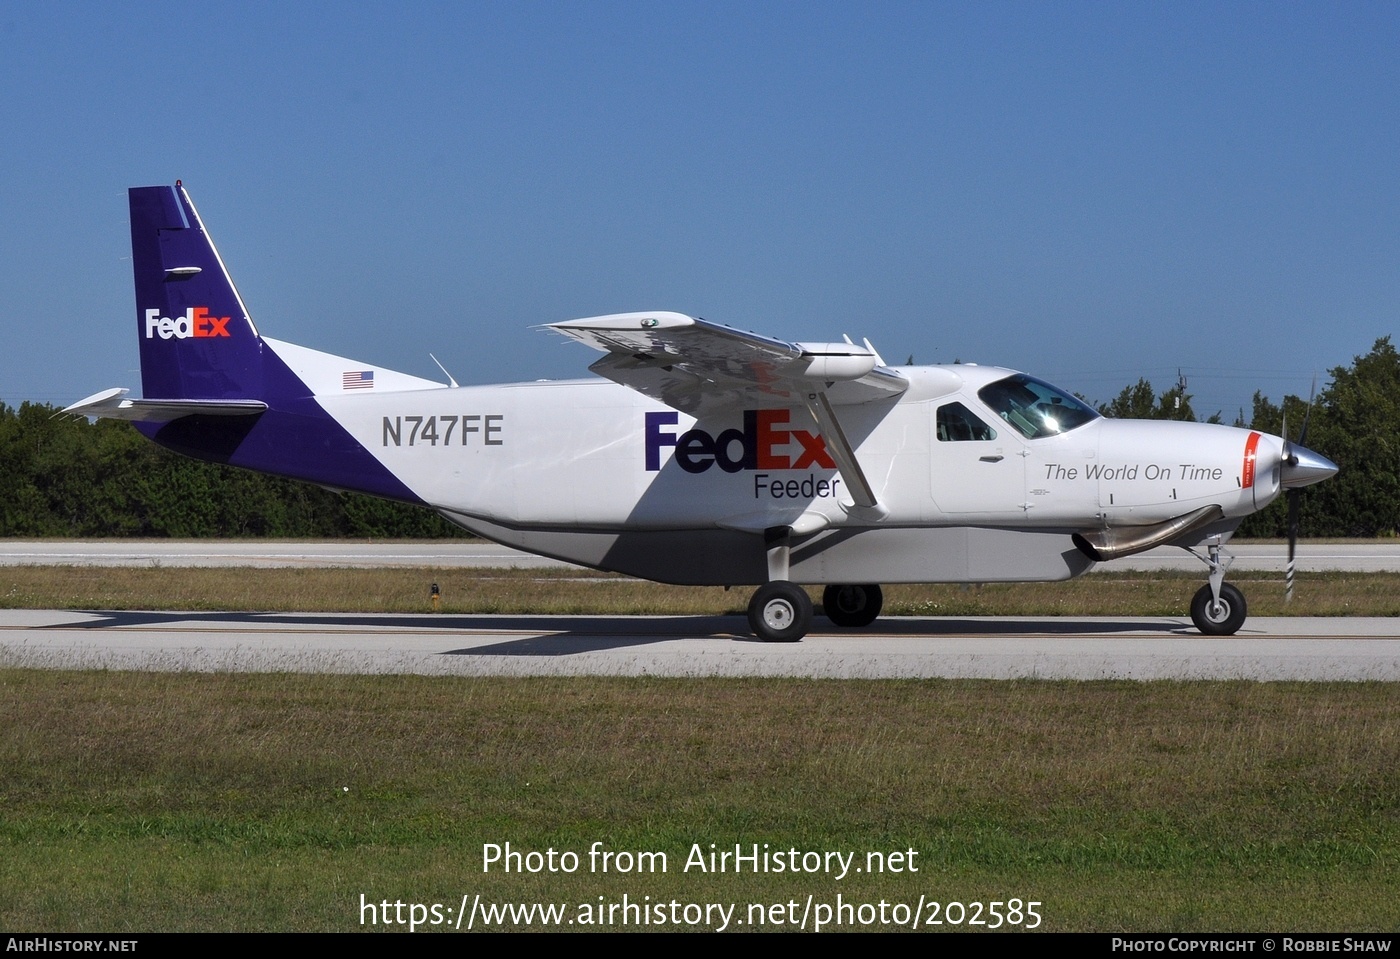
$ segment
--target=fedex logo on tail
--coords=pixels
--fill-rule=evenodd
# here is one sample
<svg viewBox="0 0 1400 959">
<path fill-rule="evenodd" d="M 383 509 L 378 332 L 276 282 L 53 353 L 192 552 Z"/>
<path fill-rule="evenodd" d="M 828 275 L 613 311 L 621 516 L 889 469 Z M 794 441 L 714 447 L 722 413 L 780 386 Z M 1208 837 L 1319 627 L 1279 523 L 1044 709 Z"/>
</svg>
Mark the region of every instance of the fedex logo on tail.
<svg viewBox="0 0 1400 959">
<path fill-rule="evenodd" d="M 647 471 L 660 471 L 663 447 L 673 447 L 675 461 L 685 472 L 701 474 L 717 464 L 723 472 L 734 473 L 743 470 L 768 470 L 835 469 L 836 465 L 829 453 L 822 437 L 805 430 L 785 428 L 791 411 L 786 409 L 744 410 L 742 429 L 727 429 L 714 436 L 701 429 L 692 429 L 678 435 L 664 428 L 678 424 L 678 414 L 674 412 L 650 412 L 645 414 L 645 467 Z"/>
<path fill-rule="evenodd" d="M 149 339 L 157 337 L 166 340 L 170 339 L 231 337 L 227 327 L 230 317 L 211 316 L 207 307 L 190 307 L 181 317 L 173 318 L 161 316 L 159 309 L 152 308 L 145 311 L 145 337 Z"/>
</svg>

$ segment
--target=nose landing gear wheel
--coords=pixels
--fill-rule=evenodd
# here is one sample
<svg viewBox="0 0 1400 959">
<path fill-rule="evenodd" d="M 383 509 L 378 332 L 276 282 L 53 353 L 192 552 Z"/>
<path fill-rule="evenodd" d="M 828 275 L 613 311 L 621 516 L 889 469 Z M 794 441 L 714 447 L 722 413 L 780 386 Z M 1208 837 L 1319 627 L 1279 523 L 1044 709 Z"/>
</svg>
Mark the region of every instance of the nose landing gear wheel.
<svg viewBox="0 0 1400 959">
<path fill-rule="evenodd" d="M 1243 594 L 1235 587 L 1229 584 L 1222 584 L 1220 588 L 1220 600 L 1218 606 L 1215 604 L 1210 585 L 1203 586 L 1195 595 L 1191 604 L 1191 617 L 1197 628 L 1205 635 L 1234 635 L 1243 624 L 1247 615 L 1247 605 Z"/>
<path fill-rule="evenodd" d="M 812 614 L 812 603 L 806 592 L 800 587 L 784 580 L 765 584 L 755 591 L 748 607 L 748 619 L 753 632 L 761 639 L 767 642 L 795 642 L 801 640 L 808 630 Z"/>
<path fill-rule="evenodd" d="M 830 585 L 824 590 L 822 604 L 825 615 L 836 626 L 846 628 L 858 628 L 870 625 L 879 615 L 883 605 L 882 589 L 877 585 Z"/>
</svg>

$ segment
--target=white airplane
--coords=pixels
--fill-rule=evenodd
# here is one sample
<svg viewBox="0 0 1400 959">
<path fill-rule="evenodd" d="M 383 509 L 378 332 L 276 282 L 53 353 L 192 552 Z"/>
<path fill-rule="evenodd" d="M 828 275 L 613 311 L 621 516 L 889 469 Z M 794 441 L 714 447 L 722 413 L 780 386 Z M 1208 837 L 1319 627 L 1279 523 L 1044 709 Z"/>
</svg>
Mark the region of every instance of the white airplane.
<svg viewBox="0 0 1400 959">
<path fill-rule="evenodd" d="M 110 389 L 67 407 L 66 413 L 131 420 L 152 441 L 191 456 L 421 505 L 492 541 L 577 564 L 677 584 L 755 585 L 748 622 L 764 641 L 797 641 L 809 628 L 813 604 L 800 584 L 824 584 L 823 611 L 839 627 L 867 626 L 882 609 L 881 582 L 1066 581 L 1101 562 L 1169 543 L 1190 550 L 1208 566 L 1208 581 L 1192 600 L 1191 617 L 1203 634 L 1233 634 L 1246 618 L 1246 599 L 1223 578 L 1231 560 L 1224 546 L 1241 521 L 1280 495 L 1333 476 L 1334 463 L 1281 437 L 1214 424 L 1106 419 L 1072 395 L 1020 372 L 974 365 L 889 367 L 868 342 L 790 343 L 671 312 L 624 313 L 550 324 L 550 328 L 603 353 L 591 379 L 469 387 L 432 381 L 260 336 L 182 185 L 133 188 L 129 196 L 143 399 Z"/>
</svg>

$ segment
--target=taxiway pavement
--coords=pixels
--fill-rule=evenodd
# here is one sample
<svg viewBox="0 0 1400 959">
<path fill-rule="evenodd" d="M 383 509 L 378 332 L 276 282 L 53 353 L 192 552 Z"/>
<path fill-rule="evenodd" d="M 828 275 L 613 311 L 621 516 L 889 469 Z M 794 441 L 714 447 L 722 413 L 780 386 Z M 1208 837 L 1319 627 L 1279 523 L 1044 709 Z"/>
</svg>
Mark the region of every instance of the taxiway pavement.
<svg viewBox="0 0 1400 959">
<path fill-rule="evenodd" d="M 0 540 L 0 565 L 56 565 L 285 568 L 290 567 L 504 567 L 537 568 L 569 566 L 564 563 L 479 540 L 415 541 L 161 540 Z M 1298 548 L 1297 569 L 1309 571 L 1339 570 L 1361 572 L 1400 571 L 1400 543 L 1304 543 Z M 1179 569 L 1205 572 L 1203 563 L 1177 547 L 1163 547 L 1097 567 L 1098 571 Z M 1233 569 L 1283 571 L 1286 555 L 1286 545 L 1242 543 L 1229 546 L 1237 558 Z"/>
<path fill-rule="evenodd" d="M 1183 618 L 887 618 L 864 631 L 831 630 L 821 617 L 801 644 L 766 644 L 753 640 L 742 617 L 597 617 L 380 615 L 143 612 L 78 612 L 36 610 L 0 612 L 0 665 L 75 668 L 456 674 L 735 675 L 862 677 L 1339 679 L 1400 680 L 1400 620 L 1252 618 L 1234 638 L 1204 638 Z M 543 567 L 568 565 L 480 541 L 390 542 L 0 540 L 0 565 L 38 564 L 129 566 L 299 567 Z M 1301 570 L 1400 571 L 1400 543 L 1303 544 L 1298 560 Z M 1200 562 L 1177 548 L 1162 548 L 1099 569 L 1202 569 Z M 1286 547 L 1277 544 L 1235 545 L 1236 569 L 1282 569 Z"/>
<path fill-rule="evenodd" d="M 1400 680 L 1400 643 L 1395 620 L 1368 618 L 1254 618 L 1234 637 L 1202 637 L 1186 619 L 1138 617 L 1109 618 L 889 618 L 865 630 L 833 630 L 820 618 L 802 643 L 768 645 L 752 638 L 742 617 L 631 617 L 112 612 L 0 610 L 0 667 L 182 671 L 246 671 L 453 675 L 784 676 L 854 678 L 894 677 L 1107 679 Z"/>
</svg>

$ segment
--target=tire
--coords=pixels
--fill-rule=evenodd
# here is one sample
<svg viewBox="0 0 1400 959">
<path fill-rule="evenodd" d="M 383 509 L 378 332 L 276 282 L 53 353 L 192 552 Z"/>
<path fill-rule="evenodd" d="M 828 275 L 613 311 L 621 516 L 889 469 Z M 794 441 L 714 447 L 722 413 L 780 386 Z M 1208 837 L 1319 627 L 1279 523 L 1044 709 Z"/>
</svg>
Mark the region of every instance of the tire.
<svg viewBox="0 0 1400 959">
<path fill-rule="evenodd" d="M 765 642 L 796 642 L 802 639 L 808 631 L 812 615 L 812 605 L 809 595 L 800 587 L 785 580 L 766 584 L 755 591 L 748 608 L 748 619 L 753 632 Z"/>
<path fill-rule="evenodd" d="M 1195 595 L 1191 604 L 1191 618 L 1201 634 L 1225 636 L 1234 634 L 1242 627 L 1247 615 L 1247 604 L 1244 596 L 1237 588 L 1227 583 L 1222 585 L 1220 591 L 1220 609 L 1213 610 L 1213 596 L 1209 585 L 1203 586 Z"/>
<path fill-rule="evenodd" d="M 846 628 L 859 628 L 871 625 L 880 614 L 883 603 L 882 589 L 877 585 L 831 585 L 824 589 L 822 603 L 824 614 L 836 626 Z"/>
</svg>

